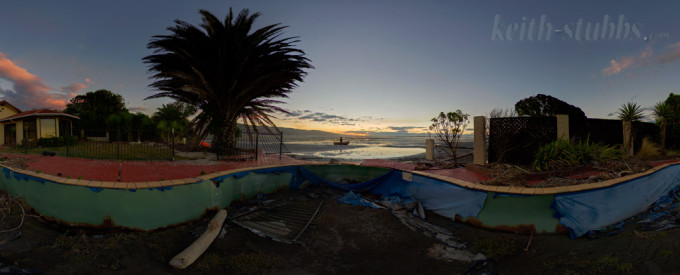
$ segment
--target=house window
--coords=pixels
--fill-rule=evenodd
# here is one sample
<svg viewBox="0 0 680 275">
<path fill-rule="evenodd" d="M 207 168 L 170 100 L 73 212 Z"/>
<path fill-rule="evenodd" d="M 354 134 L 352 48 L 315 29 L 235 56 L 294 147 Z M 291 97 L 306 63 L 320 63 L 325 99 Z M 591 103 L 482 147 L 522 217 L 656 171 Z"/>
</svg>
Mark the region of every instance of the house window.
<svg viewBox="0 0 680 275">
<path fill-rule="evenodd" d="M 50 119 L 40 119 L 40 137 L 43 138 L 48 138 L 55 137 L 56 135 L 56 122 L 54 118 Z"/>
<path fill-rule="evenodd" d="M 59 136 L 68 136 L 72 135 L 71 125 L 71 121 L 62 119 L 59 119 Z"/>
<path fill-rule="evenodd" d="M 37 131 L 36 120 L 34 119 L 30 119 L 28 120 L 24 120 L 23 123 L 24 139 L 27 141 L 29 145 L 33 145 L 37 144 Z"/>
<path fill-rule="evenodd" d="M 17 124 L 14 123 L 10 124 L 5 124 L 4 127 L 4 133 L 5 135 L 4 140 L 4 144 L 7 145 L 16 145 L 16 125 Z"/>
</svg>

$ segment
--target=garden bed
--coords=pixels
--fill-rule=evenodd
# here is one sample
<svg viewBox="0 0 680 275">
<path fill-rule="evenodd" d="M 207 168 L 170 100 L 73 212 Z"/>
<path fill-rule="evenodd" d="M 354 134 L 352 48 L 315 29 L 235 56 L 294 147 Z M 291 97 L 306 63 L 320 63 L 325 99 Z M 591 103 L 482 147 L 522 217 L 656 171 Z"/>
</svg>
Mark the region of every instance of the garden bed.
<svg viewBox="0 0 680 275">
<path fill-rule="evenodd" d="M 531 171 L 531 168 L 498 163 L 483 165 L 468 164 L 465 168 L 490 178 L 490 180 L 478 182 L 481 184 L 487 185 L 510 186 L 520 186 L 536 188 L 543 187 L 553 187 L 595 183 L 645 171 L 652 167 L 652 162 L 648 161 L 632 159 L 626 159 L 608 162 L 606 164 L 594 162 L 593 165 L 582 165 L 539 172 Z"/>
</svg>

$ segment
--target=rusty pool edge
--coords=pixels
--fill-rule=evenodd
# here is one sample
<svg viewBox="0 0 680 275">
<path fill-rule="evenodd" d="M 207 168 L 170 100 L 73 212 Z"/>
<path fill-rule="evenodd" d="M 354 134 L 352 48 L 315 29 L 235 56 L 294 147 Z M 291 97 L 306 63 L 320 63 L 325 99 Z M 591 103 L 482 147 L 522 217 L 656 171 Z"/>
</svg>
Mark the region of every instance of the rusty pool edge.
<svg viewBox="0 0 680 275">
<path fill-rule="evenodd" d="M 163 181 L 117 182 L 65 178 L 48 174 L 35 172 L 30 170 L 20 169 L 10 167 L 0 164 L 0 167 L 2 167 L 15 172 L 61 184 L 77 186 L 92 187 L 110 189 L 121 189 L 125 190 L 164 187 L 171 187 L 181 185 L 196 183 L 235 173 L 282 167 L 303 166 L 346 165 L 385 168 L 380 166 L 366 166 L 361 162 L 342 162 L 339 164 L 330 164 L 321 163 L 292 164 L 249 167 L 226 170 L 190 178 L 178 179 Z M 660 170 L 673 165 L 680 164 L 680 159 L 672 162 L 662 164 L 639 173 L 632 174 L 617 178 L 594 183 L 555 187 L 535 187 L 484 185 L 446 176 L 424 172 L 391 168 L 405 173 L 409 173 L 427 177 L 439 180 L 468 189 L 483 191 L 509 194 L 528 195 L 547 195 L 577 192 L 607 188 L 625 182 L 652 174 Z"/>
</svg>

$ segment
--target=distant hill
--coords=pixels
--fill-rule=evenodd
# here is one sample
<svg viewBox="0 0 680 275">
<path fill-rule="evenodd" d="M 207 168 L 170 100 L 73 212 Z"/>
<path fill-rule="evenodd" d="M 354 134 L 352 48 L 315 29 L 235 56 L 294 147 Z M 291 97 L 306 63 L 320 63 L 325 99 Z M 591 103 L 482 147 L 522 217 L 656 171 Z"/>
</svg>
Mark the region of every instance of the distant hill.
<svg viewBox="0 0 680 275">
<path fill-rule="evenodd" d="M 305 130 L 290 128 L 283 127 L 279 127 L 279 128 L 284 135 L 284 136 L 293 137 L 304 137 L 327 138 L 338 138 L 342 135 L 335 133 L 328 132 L 317 130 Z"/>
<path fill-rule="evenodd" d="M 342 135 L 339 134 L 317 130 L 304 130 L 292 128 L 282 127 L 277 127 L 283 134 L 285 140 L 304 139 L 312 138 L 319 139 L 319 138 L 324 139 L 333 139 L 338 138 Z M 263 127 L 259 127 L 261 133 L 266 133 Z M 241 124 L 238 125 L 243 131 L 244 126 Z"/>
</svg>

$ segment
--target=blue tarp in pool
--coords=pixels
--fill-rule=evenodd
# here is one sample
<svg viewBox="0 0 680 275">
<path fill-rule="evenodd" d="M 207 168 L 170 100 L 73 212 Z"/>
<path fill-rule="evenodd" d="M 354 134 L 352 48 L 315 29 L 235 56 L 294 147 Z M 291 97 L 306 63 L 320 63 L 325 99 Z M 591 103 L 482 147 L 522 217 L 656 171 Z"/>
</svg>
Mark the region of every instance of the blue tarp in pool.
<svg viewBox="0 0 680 275">
<path fill-rule="evenodd" d="M 569 228 L 573 236 L 581 236 L 590 230 L 603 228 L 631 217 L 647 209 L 659 199 L 667 194 L 680 183 L 680 165 L 672 165 L 649 175 L 634 179 L 608 188 L 591 190 L 582 192 L 559 194 L 555 195 L 555 207 L 559 214 L 560 223 Z"/>
</svg>

